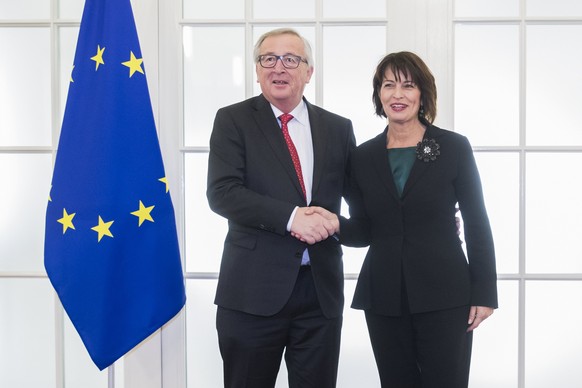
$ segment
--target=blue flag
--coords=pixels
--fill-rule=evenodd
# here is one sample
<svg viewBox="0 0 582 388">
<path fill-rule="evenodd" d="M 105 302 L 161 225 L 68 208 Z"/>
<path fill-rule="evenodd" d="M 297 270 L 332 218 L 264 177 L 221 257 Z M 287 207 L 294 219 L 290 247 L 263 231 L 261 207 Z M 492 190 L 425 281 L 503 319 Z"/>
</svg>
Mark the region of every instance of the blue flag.
<svg viewBox="0 0 582 388">
<path fill-rule="evenodd" d="M 87 0 L 84 8 L 54 170 L 46 217 L 45 254 L 45 268 L 59 298 L 95 364 L 101 370 L 109 366 L 175 316 L 185 304 L 185 295 L 174 213 L 164 169 L 130 0 Z"/>
</svg>

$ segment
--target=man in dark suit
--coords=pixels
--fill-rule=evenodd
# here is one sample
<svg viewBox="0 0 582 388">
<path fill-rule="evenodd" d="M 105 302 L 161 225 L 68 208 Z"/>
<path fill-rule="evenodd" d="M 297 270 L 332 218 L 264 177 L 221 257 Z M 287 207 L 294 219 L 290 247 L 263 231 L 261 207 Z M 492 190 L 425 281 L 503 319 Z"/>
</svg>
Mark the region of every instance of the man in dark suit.
<svg viewBox="0 0 582 388">
<path fill-rule="evenodd" d="M 303 92 L 313 73 L 313 61 L 309 43 L 292 29 L 278 29 L 264 34 L 256 43 L 254 53 L 257 77 L 263 94 L 221 109 L 217 113 L 210 142 L 207 196 L 212 210 L 228 219 L 229 230 L 225 241 L 215 302 L 218 306 L 217 323 L 220 350 L 223 359 L 225 387 L 274 387 L 284 350 L 290 387 L 328 388 L 336 385 L 343 306 L 343 275 L 342 252 L 339 242 L 331 236 L 337 225 L 321 216 L 305 214 L 308 205 L 320 206 L 336 213 L 340 213 L 341 199 L 347 184 L 346 173 L 349 155 L 355 144 L 352 125 L 349 120 L 312 105 L 303 98 Z M 305 242 L 300 241 L 292 235 L 300 235 Z"/>
</svg>

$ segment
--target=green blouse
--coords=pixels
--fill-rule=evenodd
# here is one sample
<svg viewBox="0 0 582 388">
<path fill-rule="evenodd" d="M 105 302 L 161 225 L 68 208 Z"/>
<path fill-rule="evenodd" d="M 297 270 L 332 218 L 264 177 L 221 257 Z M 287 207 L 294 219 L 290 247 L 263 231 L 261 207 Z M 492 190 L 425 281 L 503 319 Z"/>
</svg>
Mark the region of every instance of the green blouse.
<svg viewBox="0 0 582 388">
<path fill-rule="evenodd" d="M 407 147 L 405 148 L 395 148 L 387 149 L 387 153 L 395 184 L 398 190 L 399 195 L 401 196 L 405 185 L 416 158 L 416 147 Z"/>
</svg>

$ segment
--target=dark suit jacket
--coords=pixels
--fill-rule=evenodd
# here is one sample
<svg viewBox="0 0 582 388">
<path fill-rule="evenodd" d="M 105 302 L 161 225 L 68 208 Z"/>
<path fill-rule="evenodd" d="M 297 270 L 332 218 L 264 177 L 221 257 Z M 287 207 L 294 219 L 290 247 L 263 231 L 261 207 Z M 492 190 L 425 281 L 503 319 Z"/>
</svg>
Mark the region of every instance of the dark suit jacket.
<svg viewBox="0 0 582 388">
<path fill-rule="evenodd" d="M 307 246 L 290 235 L 285 228 L 295 206 L 306 206 L 291 158 L 276 118 L 269 103 L 261 95 L 221 109 L 217 113 L 210 141 L 207 196 L 211 209 L 228 219 L 229 229 L 225 241 L 215 302 L 219 306 L 258 315 L 269 316 L 281 310 L 291 295 L 301 262 L 302 253 Z M 312 203 L 339 214 L 342 196 L 347 186 L 346 174 L 350 152 L 356 147 L 351 121 L 310 104 L 306 101 L 312 133 L 314 160 Z M 313 278 L 322 310 L 326 317 L 340 317 L 343 307 L 343 267 L 341 246 L 334 238 L 309 246 Z"/>
<path fill-rule="evenodd" d="M 434 139 L 440 146 L 440 155 L 433 162 L 416 159 L 400 198 L 396 188 L 387 156 L 386 143 L 387 128 L 383 133 L 359 146 L 352 154 L 352 186 L 349 202 L 351 219 L 341 219 L 341 243 L 350 246 L 370 245 L 360 273 L 352 307 L 372 311 L 382 315 L 400 315 L 401 309 L 402 279 L 405 282 L 411 313 L 432 311 L 465 305 L 497 307 L 496 271 L 493 240 L 483 198 L 480 179 L 470 144 L 464 136 L 429 125 L 424 135 L 424 139 Z M 464 225 L 468 262 L 462 248 L 462 243 L 457 234 L 455 215 L 457 202 L 460 208 Z"/>
</svg>

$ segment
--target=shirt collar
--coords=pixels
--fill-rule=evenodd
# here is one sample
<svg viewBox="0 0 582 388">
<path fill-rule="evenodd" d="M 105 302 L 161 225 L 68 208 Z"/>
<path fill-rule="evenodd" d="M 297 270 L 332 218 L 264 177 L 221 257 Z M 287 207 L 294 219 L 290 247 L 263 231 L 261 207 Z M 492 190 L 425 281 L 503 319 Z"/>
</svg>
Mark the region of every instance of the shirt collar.
<svg viewBox="0 0 582 388">
<path fill-rule="evenodd" d="M 305 126 L 309 123 L 309 119 L 307 107 L 305 102 L 302 98 L 300 102 L 290 113 L 300 124 Z M 271 103 L 271 107 L 274 113 L 277 118 L 284 113 L 272 104 Z"/>
</svg>

